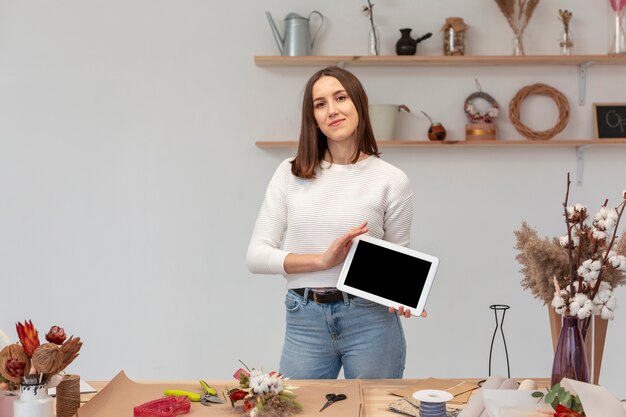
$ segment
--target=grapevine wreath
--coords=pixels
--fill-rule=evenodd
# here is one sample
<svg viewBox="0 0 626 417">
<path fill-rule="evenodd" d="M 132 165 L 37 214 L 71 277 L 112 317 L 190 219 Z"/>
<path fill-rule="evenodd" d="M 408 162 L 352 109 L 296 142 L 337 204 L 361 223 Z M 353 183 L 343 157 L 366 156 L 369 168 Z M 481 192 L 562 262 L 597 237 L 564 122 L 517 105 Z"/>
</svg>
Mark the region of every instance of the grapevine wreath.
<svg viewBox="0 0 626 417">
<path fill-rule="evenodd" d="M 554 88 L 544 84 L 538 83 L 521 88 L 509 104 L 509 117 L 516 130 L 525 137 L 532 140 L 546 140 L 550 139 L 562 131 L 567 125 L 569 118 L 569 106 L 567 98 L 560 92 Z M 559 118 L 556 124 L 553 128 L 538 132 L 532 130 L 520 122 L 520 112 L 522 103 L 529 95 L 544 95 L 554 100 L 559 112 Z"/>
</svg>

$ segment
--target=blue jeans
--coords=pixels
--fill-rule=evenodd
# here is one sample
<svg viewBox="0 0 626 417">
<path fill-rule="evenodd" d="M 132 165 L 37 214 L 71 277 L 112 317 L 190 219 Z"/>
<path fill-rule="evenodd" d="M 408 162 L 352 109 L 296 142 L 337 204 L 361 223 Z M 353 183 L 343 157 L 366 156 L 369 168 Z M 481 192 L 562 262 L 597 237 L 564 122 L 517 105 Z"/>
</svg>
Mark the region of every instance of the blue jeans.
<svg viewBox="0 0 626 417">
<path fill-rule="evenodd" d="M 395 314 L 390 314 L 387 307 L 372 302 L 358 297 L 349 299 L 344 292 L 344 301 L 326 304 L 320 304 L 307 299 L 309 288 L 302 297 L 290 289 L 285 297 L 286 315 L 286 331 L 279 371 L 292 379 L 336 379 L 343 365 L 345 379 L 402 378 L 405 365 L 406 344 L 400 318 Z"/>
</svg>

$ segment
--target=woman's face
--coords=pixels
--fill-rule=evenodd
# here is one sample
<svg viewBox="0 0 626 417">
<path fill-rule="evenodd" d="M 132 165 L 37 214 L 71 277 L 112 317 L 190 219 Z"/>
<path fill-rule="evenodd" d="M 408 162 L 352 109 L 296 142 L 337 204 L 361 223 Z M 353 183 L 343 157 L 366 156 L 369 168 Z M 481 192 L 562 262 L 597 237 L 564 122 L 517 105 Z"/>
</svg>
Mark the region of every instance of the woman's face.
<svg viewBox="0 0 626 417">
<path fill-rule="evenodd" d="M 336 141 L 355 141 L 356 137 L 355 134 L 359 122 L 359 118 L 356 107 L 342 85 L 336 78 L 329 76 L 324 76 L 314 83 L 312 90 L 314 117 L 319 127 L 329 140 Z"/>
</svg>

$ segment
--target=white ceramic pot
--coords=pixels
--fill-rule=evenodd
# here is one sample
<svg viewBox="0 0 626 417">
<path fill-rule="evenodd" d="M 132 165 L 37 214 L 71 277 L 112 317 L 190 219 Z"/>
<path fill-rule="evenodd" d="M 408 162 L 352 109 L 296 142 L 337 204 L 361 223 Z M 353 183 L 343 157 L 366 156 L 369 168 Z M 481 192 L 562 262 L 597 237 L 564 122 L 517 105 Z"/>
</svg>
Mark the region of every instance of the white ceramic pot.
<svg viewBox="0 0 626 417">
<path fill-rule="evenodd" d="M 53 417 L 53 399 L 48 395 L 48 391 L 45 383 L 41 384 L 24 384 L 20 385 L 20 398 L 14 401 L 14 412 L 13 417 Z"/>
<path fill-rule="evenodd" d="M 374 105 L 369 105 L 369 114 L 374 136 L 377 141 L 384 140 L 393 140 L 397 114 L 402 110 L 409 112 L 409 108 L 405 105 L 381 104 L 376 104 Z"/>
</svg>

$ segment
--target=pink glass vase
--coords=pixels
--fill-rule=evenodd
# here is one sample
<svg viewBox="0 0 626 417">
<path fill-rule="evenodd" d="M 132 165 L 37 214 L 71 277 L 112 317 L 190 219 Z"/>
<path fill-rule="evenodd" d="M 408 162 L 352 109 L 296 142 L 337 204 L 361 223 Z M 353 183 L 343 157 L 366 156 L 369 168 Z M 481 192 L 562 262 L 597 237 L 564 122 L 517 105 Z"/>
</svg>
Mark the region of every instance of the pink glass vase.
<svg viewBox="0 0 626 417">
<path fill-rule="evenodd" d="M 576 317 L 567 317 L 563 316 L 563 323 L 556 350 L 554 357 L 551 380 L 551 386 L 560 382 L 562 378 L 568 378 L 588 383 L 590 381 L 587 357 L 584 340 L 580 327 L 580 320 Z"/>
</svg>

